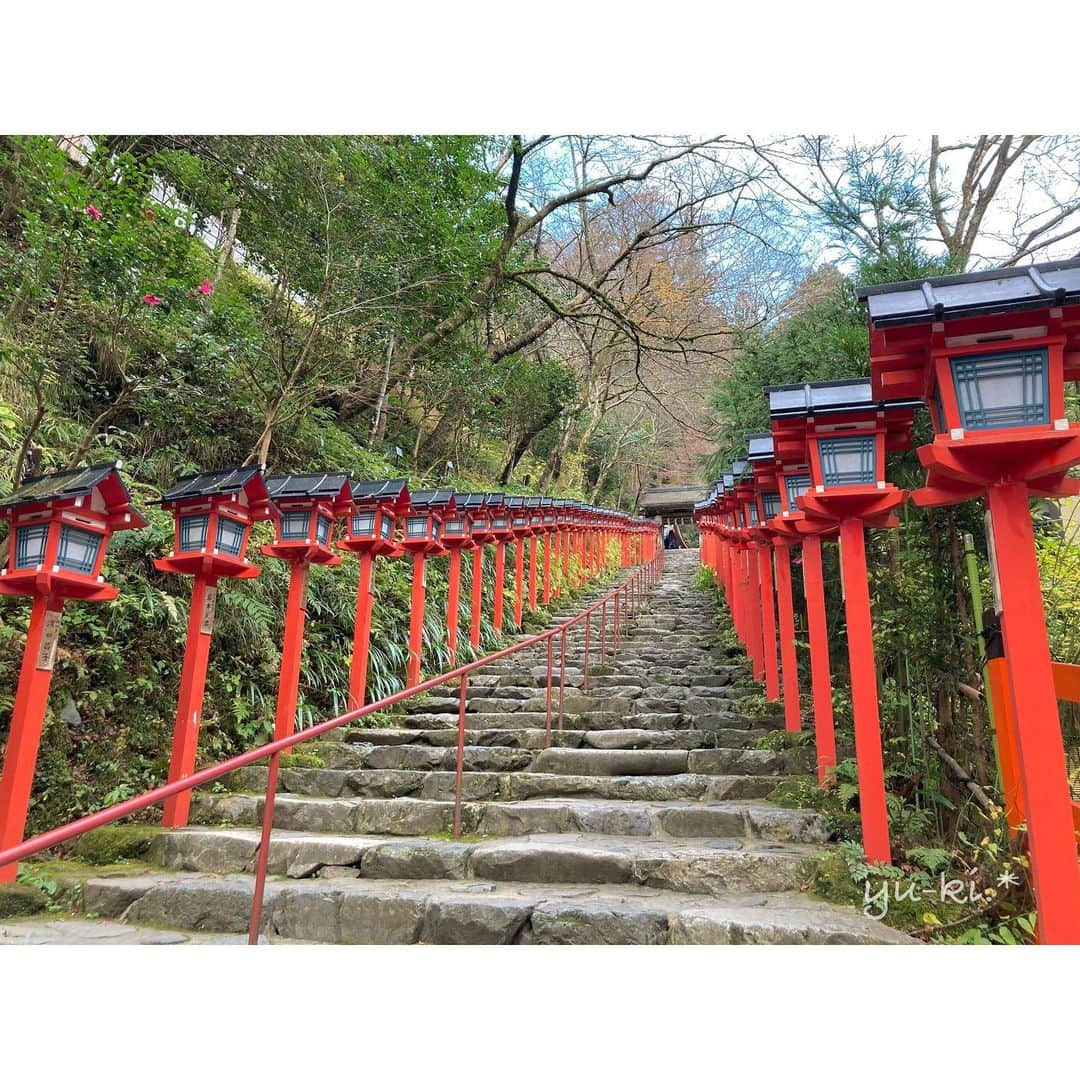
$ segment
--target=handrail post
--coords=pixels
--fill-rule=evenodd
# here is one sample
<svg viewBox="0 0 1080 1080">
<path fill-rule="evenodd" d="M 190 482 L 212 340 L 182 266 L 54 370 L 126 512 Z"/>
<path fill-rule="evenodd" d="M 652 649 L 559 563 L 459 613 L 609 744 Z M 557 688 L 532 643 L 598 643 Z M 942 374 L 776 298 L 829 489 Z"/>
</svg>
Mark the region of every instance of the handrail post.
<svg viewBox="0 0 1080 1080">
<path fill-rule="evenodd" d="M 553 651 L 552 638 L 550 635 L 547 639 L 547 660 L 545 705 L 545 748 L 551 747 L 552 695 L 553 669 Z"/>
<path fill-rule="evenodd" d="M 567 632 L 565 623 L 561 633 L 560 679 L 559 688 L 559 709 L 558 728 L 559 732 L 563 732 L 564 706 L 564 700 L 566 676 L 566 650 Z"/>
<path fill-rule="evenodd" d="M 584 691 L 588 693 L 589 687 L 590 636 L 591 618 L 591 611 L 587 611 L 585 621 L 585 632 L 583 674 L 584 678 L 583 685 Z"/>
<path fill-rule="evenodd" d="M 267 786 L 264 802 L 262 823 L 248 933 L 248 945 L 257 945 L 262 914 L 263 902 L 272 833 L 279 767 L 279 753 L 275 752 L 271 756 L 268 767 Z"/>
<path fill-rule="evenodd" d="M 601 606 L 601 631 L 600 662 L 602 668 L 605 665 L 606 661 L 606 616 L 607 598 L 605 597 Z"/>
<path fill-rule="evenodd" d="M 467 699 L 467 691 L 468 675 L 460 676 L 457 739 L 457 749 L 455 775 L 455 795 L 453 819 L 453 836 L 458 839 L 461 835 L 464 743 L 465 739 L 465 719 Z"/>
</svg>

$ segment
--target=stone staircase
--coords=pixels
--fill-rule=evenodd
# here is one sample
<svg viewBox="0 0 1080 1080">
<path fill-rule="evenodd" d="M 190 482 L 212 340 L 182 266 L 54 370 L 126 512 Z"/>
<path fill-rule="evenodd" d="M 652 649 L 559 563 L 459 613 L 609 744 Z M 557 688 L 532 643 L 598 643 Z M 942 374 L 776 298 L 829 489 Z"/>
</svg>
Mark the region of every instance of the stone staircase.
<svg viewBox="0 0 1080 1080">
<path fill-rule="evenodd" d="M 600 667 L 595 622 L 589 692 L 583 691 L 582 629 L 569 631 L 563 726 L 545 750 L 545 668 L 536 649 L 492 665 L 470 680 L 461 839 L 452 838 L 457 698 L 429 697 L 393 719 L 394 726 L 343 730 L 300 748 L 303 754 L 281 772 L 263 913 L 266 940 L 341 943 L 585 944 L 901 942 L 909 939 L 851 910 L 830 906 L 801 892 L 810 861 L 827 841 L 825 824 L 816 813 L 775 807 L 763 799 L 781 778 L 813 769 L 807 750 L 754 750 L 755 740 L 782 723 L 778 715 L 739 707 L 759 691 L 742 660 L 724 655 L 716 643 L 713 601 L 690 588 L 697 552 L 672 552 L 643 612 L 628 626 L 617 655 Z M 193 827 L 160 834 L 151 851 L 161 873 L 90 880 L 83 891 L 86 912 L 135 926 L 236 935 L 246 929 L 267 771 L 260 766 L 235 773 L 233 791 L 195 796 Z"/>
</svg>

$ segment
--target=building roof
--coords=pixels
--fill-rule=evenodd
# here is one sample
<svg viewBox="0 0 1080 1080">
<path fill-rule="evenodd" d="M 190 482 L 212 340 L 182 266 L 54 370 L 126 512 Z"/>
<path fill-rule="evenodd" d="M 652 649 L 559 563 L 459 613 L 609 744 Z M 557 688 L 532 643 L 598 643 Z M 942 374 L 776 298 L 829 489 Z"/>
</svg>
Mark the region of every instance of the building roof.
<svg viewBox="0 0 1080 1080">
<path fill-rule="evenodd" d="M 867 304 L 871 323 L 876 328 L 897 325 L 942 321 L 978 314 L 986 314 L 1080 303 L 1080 258 L 1066 261 L 893 283 L 857 289 L 858 298 Z"/>
<path fill-rule="evenodd" d="M 696 485 L 648 488 L 639 499 L 639 509 L 642 513 L 651 514 L 668 511 L 680 511 L 692 508 L 695 502 L 701 500 L 705 493 L 702 487 Z"/>
<path fill-rule="evenodd" d="M 89 494 L 111 475 L 115 475 L 126 497 L 126 489 L 119 480 L 117 471 L 118 463 L 107 463 L 27 477 L 22 484 L 7 496 L 0 500 L 0 507 L 8 508 L 29 503 L 44 502 L 61 498 L 74 498 Z"/>
</svg>

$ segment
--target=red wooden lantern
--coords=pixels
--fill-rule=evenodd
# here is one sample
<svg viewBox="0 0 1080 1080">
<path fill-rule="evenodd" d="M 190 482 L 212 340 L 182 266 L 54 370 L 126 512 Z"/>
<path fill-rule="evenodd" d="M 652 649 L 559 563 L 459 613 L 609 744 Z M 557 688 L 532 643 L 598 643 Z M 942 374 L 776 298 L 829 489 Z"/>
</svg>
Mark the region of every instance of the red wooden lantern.
<svg viewBox="0 0 1080 1080">
<path fill-rule="evenodd" d="M 926 486 L 912 496 L 920 506 L 940 506 L 986 495 L 1002 610 L 1001 621 L 1007 660 L 1012 670 L 1012 726 L 998 742 L 1017 746 L 1022 799 L 1027 813 L 1033 884 L 1038 908 L 1040 941 L 1057 944 L 1080 943 L 1080 878 L 1067 770 L 1040 588 L 1028 496 L 1076 495 L 1080 483 L 1066 472 L 1080 461 L 1080 425 L 1066 419 L 1065 382 L 1080 380 L 1080 260 L 1073 261 L 900 283 L 859 290 L 869 312 L 872 378 L 876 394 L 886 400 L 913 394 L 930 404 L 935 439 L 917 452 L 927 472 Z"/>
<path fill-rule="evenodd" d="M 351 488 L 352 509 L 346 518 L 347 525 L 346 534 L 337 544 L 339 548 L 357 553 L 359 557 L 359 573 L 353 647 L 350 667 L 349 710 L 362 708 L 365 702 L 373 600 L 374 559 L 378 556 L 395 557 L 402 555 L 402 549 L 395 541 L 395 525 L 397 518 L 408 510 L 410 498 L 405 479 L 358 481 Z"/>
<path fill-rule="evenodd" d="M 245 557 L 252 523 L 273 515 L 261 469 L 247 467 L 197 474 L 180 479 L 163 497 L 160 503 L 175 516 L 174 550 L 170 556 L 155 560 L 154 567 L 163 572 L 193 575 L 192 595 L 168 780 L 174 782 L 190 776 L 194 770 L 210 643 L 213 631 L 218 579 L 224 577 L 250 579 L 261 572 Z M 165 826 L 186 826 L 190 807 L 190 791 L 165 801 L 163 819 Z"/>
<path fill-rule="evenodd" d="M 331 543 L 335 520 L 351 511 L 352 501 L 348 475 L 344 473 L 318 473 L 267 477 L 265 486 L 274 507 L 275 540 L 261 548 L 263 554 L 290 562 L 290 576 L 275 719 L 274 738 L 278 739 L 293 734 L 294 728 L 303 645 L 309 568 L 311 564 L 336 565 L 342 560 L 332 552 Z"/>
<path fill-rule="evenodd" d="M 811 487 L 795 501 L 815 529 L 821 522 L 839 526 L 860 797 L 865 852 L 869 861 L 888 863 L 891 859 L 885 793 L 864 532 L 865 526 L 890 527 L 898 523 L 894 513 L 907 494 L 885 480 L 885 452 L 908 448 L 917 400 L 904 398 L 882 403 L 872 400 L 869 378 L 767 388 L 776 458 L 780 463 L 809 464 Z"/>
<path fill-rule="evenodd" d="M 426 594 L 425 560 L 428 556 L 444 554 L 448 550 L 442 541 L 443 518 L 456 512 L 454 493 L 450 490 L 413 491 L 410 501 L 410 509 L 406 516 L 401 545 L 413 555 L 413 573 L 407 678 L 407 687 L 417 685 L 420 681 L 423 625 Z"/>
<path fill-rule="evenodd" d="M 0 784 L 0 851 L 19 843 L 23 837 L 51 677 L 57 651 L 62 607 L 66 599 L 107 601 L 119 594 L 117 588 L 106 584 L 100 571 L 112 533 L 145 526 L 146 522 L 132 507 L 128 493 L 119 476 L 117 462 L 27 478 L 13 493 L 0 501 L 0 517 L 10 521 L 7 565 L 0 570 L 0 595 L 33 597 L 33 601 Z M 17 863 L 0 868 L 0 882 L 10 882 L 16 877 Z"/>
</svg>

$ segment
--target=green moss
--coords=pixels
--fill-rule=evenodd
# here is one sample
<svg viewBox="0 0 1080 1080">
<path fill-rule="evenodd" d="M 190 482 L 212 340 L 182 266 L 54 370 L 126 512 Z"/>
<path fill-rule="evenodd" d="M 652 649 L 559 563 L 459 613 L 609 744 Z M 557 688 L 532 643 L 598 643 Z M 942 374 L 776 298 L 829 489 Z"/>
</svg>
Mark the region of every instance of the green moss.
<svg viewBox="0 0 1080 1080">
<path fill-rule="evenodd" d="M 285 768 L 305 768 L 320 769 L 325 767 L 325 763 L 322 757 L 313 751 L 294 751 L 280 754 L 280 767 Z"/>
<path fill-rule="evenodd" d="M 47 895 L 39 889 L 27 884 L 17 883 L 0 884 L 0 919 L 38 914 L 46 910 L 49 901 Z"/>
<path fill-rule="evenodd" d="M 810 880 L 811 890 L 819 897 L 833 903 L 845 905 L 860 905 L 863 901 L 863 894 L 859 886 L 852 880 L 846 860 L 840 851 L 832 851 L 822 856 L 814 865 Z"/>
<path fill-rule="evenodd" d="M 161 830 L 154 826 L 132 825 L 103 826 L 79 837 L 72 845 L 72 853 L 76 858 L 97 866 L 121 862 L 142 857 L 147 853 L 154 838 Z"/>
<path fill-rule="evenodd" d="M 774 730 L 757 739 L 755 749 L 775 751 L 797 748 L 812 744 L 814 737 L 811 731 L 788 732 L 783 730 Z"/>
</svg>

